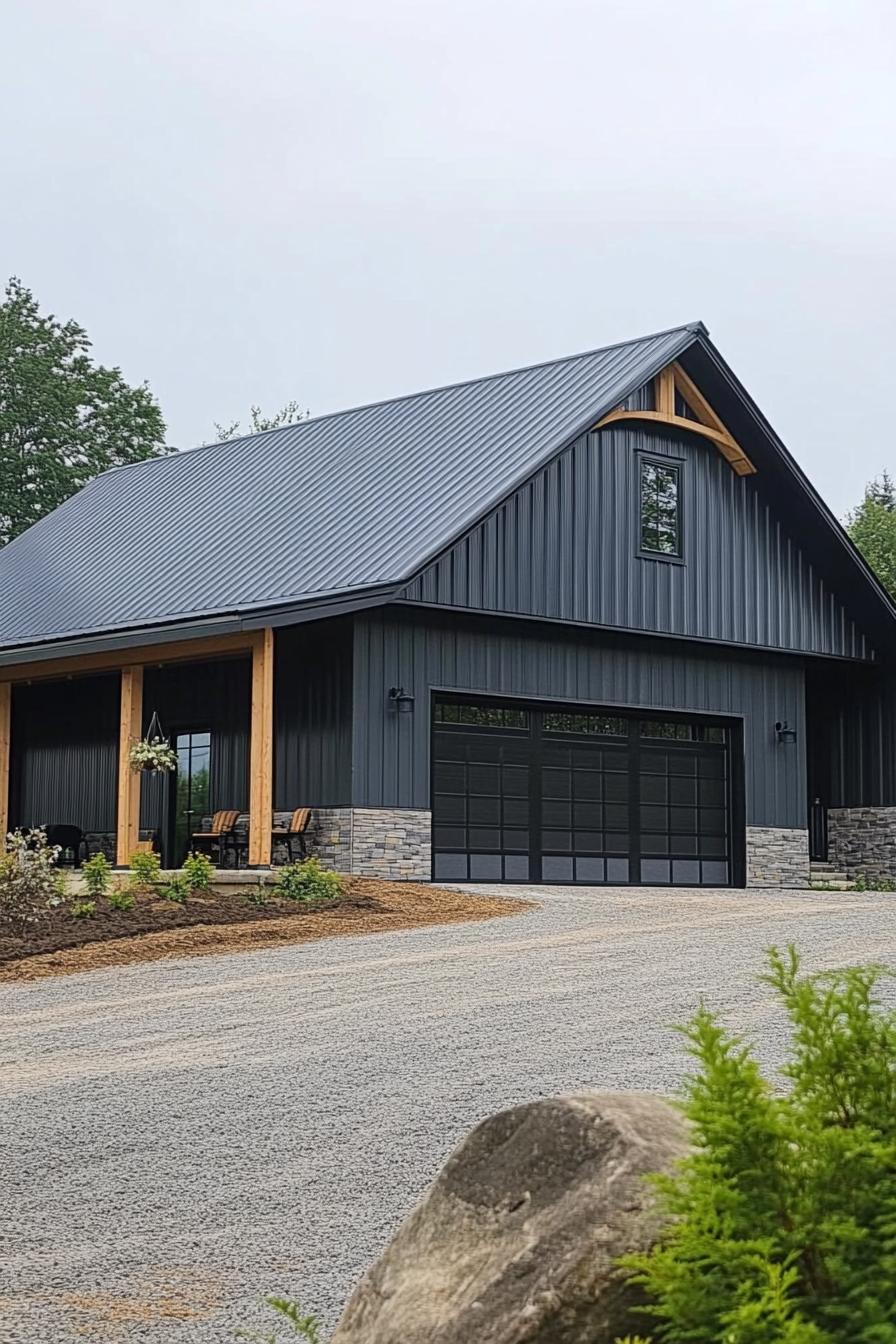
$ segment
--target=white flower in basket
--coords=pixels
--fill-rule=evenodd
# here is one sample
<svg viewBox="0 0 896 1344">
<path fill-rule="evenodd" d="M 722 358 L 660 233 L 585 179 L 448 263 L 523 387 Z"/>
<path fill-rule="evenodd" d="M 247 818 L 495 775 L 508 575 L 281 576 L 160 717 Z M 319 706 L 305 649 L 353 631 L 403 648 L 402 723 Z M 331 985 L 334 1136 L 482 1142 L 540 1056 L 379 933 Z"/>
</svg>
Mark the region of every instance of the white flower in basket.
<svg viewBox="0 0 896 1344">
<path fill-rule="evenodd" d="M 177 756 L 168 739 L 163 732 L 158 714 L 154 711 L 144 737 L 133 744 L 130 749 L 129 756 L 130 767 L 135 773 L 143 770 L 161 773 L 173 772 L 177 765 Z"/>
</svg>

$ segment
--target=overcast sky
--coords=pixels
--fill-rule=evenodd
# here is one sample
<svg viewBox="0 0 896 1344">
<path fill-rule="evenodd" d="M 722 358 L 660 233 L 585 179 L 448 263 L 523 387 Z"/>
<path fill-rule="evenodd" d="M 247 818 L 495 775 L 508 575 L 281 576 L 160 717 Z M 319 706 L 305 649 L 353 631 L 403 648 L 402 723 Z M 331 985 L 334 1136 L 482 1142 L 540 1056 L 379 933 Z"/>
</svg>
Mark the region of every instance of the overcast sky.
<svg viewBox="0 0 896 1344">
<path fill-rule="evenodd" d="M 268 412 L 292 397 L 317 413 L 582 350 L 699 318 L 838 515 L 860 497 L 865 479 L 896 462 L 896 8 L 891 0 L 629 0 L 320 0 L 151 0 L 6 0 L 0 90 L 0 260 L 51 310 L 85 324 L 99 358 L 150 384 L 162 404 L 171 442 L 183 448 L 213 437 L 213 422 L 244 417 L 252 401 Z"/>
</svg>

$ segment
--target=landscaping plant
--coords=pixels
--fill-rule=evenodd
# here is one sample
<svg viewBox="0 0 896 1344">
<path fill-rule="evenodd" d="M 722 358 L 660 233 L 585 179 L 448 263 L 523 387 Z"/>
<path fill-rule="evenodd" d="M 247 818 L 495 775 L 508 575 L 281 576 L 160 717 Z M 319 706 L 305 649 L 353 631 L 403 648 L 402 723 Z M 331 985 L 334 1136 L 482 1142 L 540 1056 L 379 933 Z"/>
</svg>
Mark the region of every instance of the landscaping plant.
<svg viewBox="0 0 896 1344">
<path fill-rule="evenodd" d="M 272 1296 L 265 1299 L 266 1304 L 274 1310 L 285 1324 L 287 1331 L 290 1336 L 305 1340 L 307 1344 L 323 1344 L 322 1324 L 316 1316 L 304 1313 L 297 1303 L 288 1299 Z M 254 1331 L 239 1330 L 239 1337 L 260 1344 L 277 1344 L 284 1337 L 276 1327 L 274 1333 L 261 1333 Z"/>
<path fill-rule="evenodd" d="M 322 868 L 317 859 L 312 857 L 300 863 L 287 865 L 279 870 L 274 888 L 277 895 L 294 901 L 305 902 L 323 901 L 337 899 L 343 892 L 343 883 L 339 874 Z"/>
<path fill-rule="evenodd" d="M 160 881 L 160 857 L 153 851 L 137 851 L 130 856 L 129 865 L 137 886 L 144 888 L 151 888 Z"/>
<path fill-rule="evenodd" d="M 99 852 L 84 863 L 81 870 L 89 896 L 96 898 L 106 896 L 110 889 L 112 869 L 104 853 Z"/>
<path fill-rule="evenodd" d="M 181 904 L 185 903 L 191 893 L 191 888 L 189 880 L 185 874 L 179 873 L 173 875 L 166 884 L 162 886 L 160 895 L 166 900 Z"/>
<path fill-rule="evenodd" d="M 771 948 L 764 981 L 773 988 L 791 1023 L 791 1058 L 784 1070 L 790 1089 L 780 1094 L 766 1081 L 749 1047 L 723 1029 L 703 1006 L 683 1031 L 698 1068 L 687 1084 L 683 1108 L 692 1123 L 695 1149 L 674 1174 L 656 1179 L 659 1201 L 672 1220 L 651 1252 L 627 1258 L 625 1264 L 648 1293 L 655 1340 L 686 1344 L 896 1344 L 896 1012 L 880 1003 L 881 968 L 872 965 L 802 977 L 794 948 L 784 955 Z"/>
<path fill-rule="evenodd" d="M 95 913 L 96 907 L 96 900 L 79 898 L 73 901 L 70 907 L 71 912 L 74 917 L 79 918 L 91 917 Z"/>
<path fill-rule="evenodd" d="M 5 852 L 0 858 L 0 920 L 23 934 L 27 928 L 45 917 L 51 910 L 64 902 L 65 896 L 63 879 L 56 866 L 60 848 L 48 845 L 45 831 L 38 828 L 24 831 L 16 830 L 6 836 Z"/>
<path fill-rule="evenodd" d="M 183 864 L 183 872 L 192 891 L 201 890 L 207 890 L 210 886 L 214 876 L 215 869 L 208 857 L 202 853 L 195 852 L 188 855 Z"/>
<path fill-rule="evenodd" d="M 134 895 L 129 891 L 122 889 L 113 889 L 108 896 L 108 903 L 111 908 L 120 911 L 130 911 L 134 905 Z"/>
</svg>

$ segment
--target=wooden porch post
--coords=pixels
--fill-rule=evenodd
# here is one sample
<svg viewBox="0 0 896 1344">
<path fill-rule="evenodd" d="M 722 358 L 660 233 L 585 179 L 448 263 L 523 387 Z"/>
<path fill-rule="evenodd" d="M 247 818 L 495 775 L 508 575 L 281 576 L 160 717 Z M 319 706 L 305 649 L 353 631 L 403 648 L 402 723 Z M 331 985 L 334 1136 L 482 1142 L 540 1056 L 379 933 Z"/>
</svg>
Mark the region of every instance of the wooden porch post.
<svg viewBox="0 0 896 1344">
<path fill-rule="evenodd" d="M 250 734 L 250 777 L 248 861 L 250 866 L 269 866 L 271 859 L 271 840 L 273 797 L 273 670 L 274 638 L 272 628 L 265 628 L 253 638 L 252 653 L 251 723 Z"/>
<path fill-rule="evenodd" d="M 116 859 L 118 866 L 128 866 L 132 852 L 136 850 L 139 836 L 141 773 L 130 769 L 129 753 L 134 741 L 140 738 L 142 731 L 143 665 L 134 665 L 121 668 L 118 776 Z"/>
<path fill-rule="evenodd" d="M 3 681 L 0 685 L 0 853 L 5 849 L 5 839 L 9 826 L 9 787 L 11 720 L 11 683 Z"/>
</svg>

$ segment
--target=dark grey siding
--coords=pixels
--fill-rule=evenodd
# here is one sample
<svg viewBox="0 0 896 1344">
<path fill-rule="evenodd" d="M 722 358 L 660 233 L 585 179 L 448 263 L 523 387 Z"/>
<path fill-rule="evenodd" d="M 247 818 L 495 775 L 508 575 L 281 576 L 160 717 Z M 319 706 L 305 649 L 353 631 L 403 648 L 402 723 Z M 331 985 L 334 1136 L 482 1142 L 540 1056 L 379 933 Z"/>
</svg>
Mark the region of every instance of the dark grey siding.
<svg viewBox="0 0 896 1344">
<path fill-rule="evenodd" d="M 114 830 L 117 799 L 117 776 L 119 681 L 117 674 L 20 686 L 13 687 L 10 798 L 10 821 L 13 826 L 74 824 L 89 832 Z"/>
<path fill-rule="evenodd" d="M 275 769 L 274 802 L 277 809 L 291 809 L 302 805 L 331 806 L 347 804 L 351 796 L 352 622 L 335 620 L 276 631 L 275 696 Z"/>
<path fill-rule="evenodd" d="M 251 670 L 249 659 L 218 659 L 195 663 L 173 663 L 161 668 L 147 668 L 144 677 L 144 732 L 154 710 L 159 714 L 164 733 L 173 740 L 180 731 L 209 731 L 211 735 L 210 776 L 210 809 L 237 808 L 242 811 L 248 807 L 248 765 Z M 143 778 L 141 794 L 141 827 L 152 829 L 160 824 L 164 779 L 147 773 Z"/>
<path fill-rule="evenodd" d="M 640 427 L 611 426 L 597 434 L 585 435 L 409 585 L 405 596 L 422 602 L 531 615 L 618 628 L 852 658 L 870 658 L 871 648 L 780 517 L 761 475 L 738 478 L 714 447 L 695 436 Z M 684 564 L 637 557 L 637 450 L 683 458 Z"/>
<path fill-rule="evenodd" d="M 665 641 L 619 637 L 600 632 L 577 632 L 507 620 L 443 615 L 394 608 L 356 618 L 354 698 L 354 804 L 361 806 L 429 807 L 430 792 L 430 699 L 433 688 L 454 688 L 494 694 L 507 693 L 609 705 L 638 705 L 744 716 L 747 824 L 761 826 L 806 827 L 806 771 L 804 717 L 804 674 L 801 662 L 783 657 L 685 652 Z M 387 706 L 388 689 L 399 684 L 417 697 L 414 715 L 398 715 Z M 774 723 L 785 719 L 798 730 L 796 745 L 777 744 Z"/>
<path fill-rule="evenodd" d="M 871 669 L 821 665 L 807 674 L 807 709 L 809 744 L 809 792 L 830 807 L 896 806 L 896 672 L 892 669 Z"/>
</svg>

